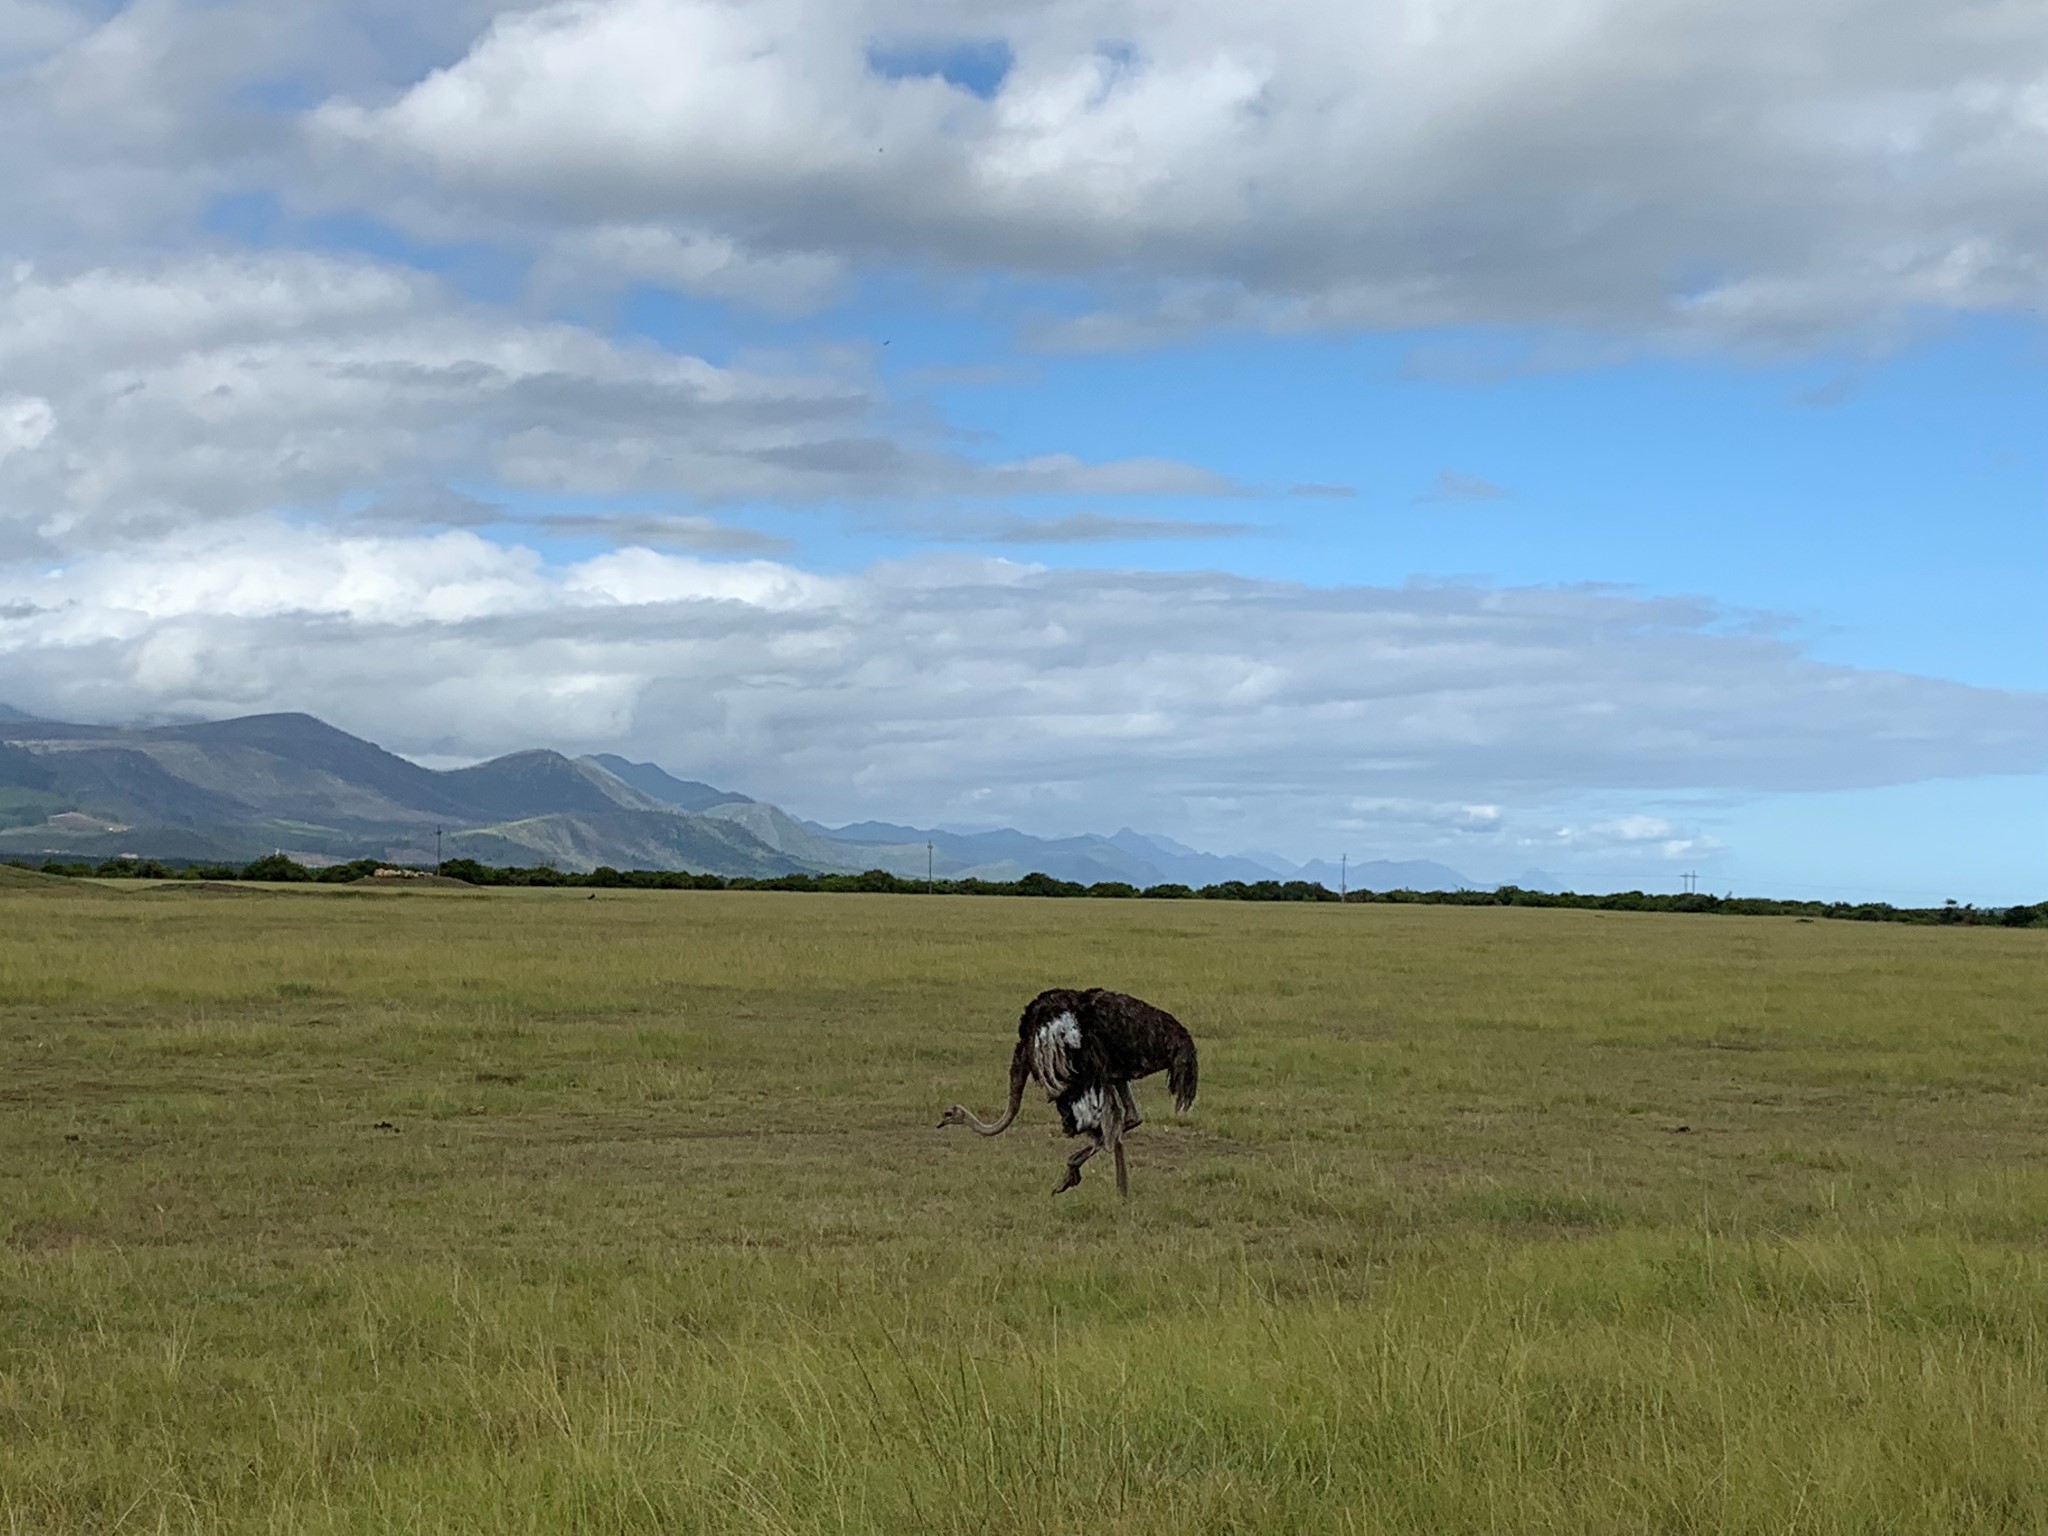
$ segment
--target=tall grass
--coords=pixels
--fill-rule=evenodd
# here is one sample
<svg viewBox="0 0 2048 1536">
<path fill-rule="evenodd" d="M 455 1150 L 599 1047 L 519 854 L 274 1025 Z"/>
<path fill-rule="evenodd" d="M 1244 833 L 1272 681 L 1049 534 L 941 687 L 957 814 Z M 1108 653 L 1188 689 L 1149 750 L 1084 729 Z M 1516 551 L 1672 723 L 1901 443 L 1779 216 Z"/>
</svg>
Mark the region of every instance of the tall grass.
<svg viewBox="0 0 2048 1536">
<path fill-rule="evenodd" d="M 2047 1094 L 2041 1086 L 2048 934 L 1551 912 L 574 892 L 209 894 L 186 889 L 79 900 L 0 892 L 0 1530 L 821 1532 L 2000 1531 L 2048 1528 Z M 931 1128 L 945 1102 L 997 1099 L 1017 1009 L 1041 985 L 1122 985 L 1176 1010 L 1203 1042 L 1203 1101 L 1179 1123 L 1151 1088 L 1127 1207 L 1099 1175 L 1057 1201 L 1049 1112 L 994 1143 Z"/>
</svg>

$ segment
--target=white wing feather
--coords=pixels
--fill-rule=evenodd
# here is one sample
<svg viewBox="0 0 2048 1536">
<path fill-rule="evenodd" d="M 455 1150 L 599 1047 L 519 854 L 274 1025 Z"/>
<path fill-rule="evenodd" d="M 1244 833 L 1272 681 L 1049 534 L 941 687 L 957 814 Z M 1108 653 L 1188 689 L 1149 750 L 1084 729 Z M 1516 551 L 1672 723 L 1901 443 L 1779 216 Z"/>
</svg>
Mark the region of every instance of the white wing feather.
<svg viewBox="0 0 2048 1536">
<path fill-rule="evenodd" d="M 1040 1027 L 1032 1041 L 1032 1062 L 1034 1074 L 1045 1087 L 1048 1098 L 1057 1098 L 1070 1084 L 1074 1075 L 1072 1054 L 1078 1051 L 1080 1043 L 1079 1025 L 1072 1012 L 1063 1012 Z"/>
</svg>

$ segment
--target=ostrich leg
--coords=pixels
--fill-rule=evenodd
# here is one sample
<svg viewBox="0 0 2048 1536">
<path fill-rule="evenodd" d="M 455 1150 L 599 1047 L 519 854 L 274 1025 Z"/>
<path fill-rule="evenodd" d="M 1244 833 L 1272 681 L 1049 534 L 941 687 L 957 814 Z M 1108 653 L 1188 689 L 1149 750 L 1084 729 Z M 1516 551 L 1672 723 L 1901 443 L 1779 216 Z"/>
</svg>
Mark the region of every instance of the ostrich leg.
<svg viewBox="0 0 2048 1536">
<path fill-rule="evenodd" d="M 1082 1107 L 1093 1103 L 1094 1123 L 1085 1129 L 1090 1140 L 1070 1156 L 1066 1174 L 1053 1193 L 1061 1193 L 1081 1182 L 1081 1167 L 1087 1160 L 1105 1149 L 1113 1149 L 1117 1166 L 1117 1180 L 1120 1195 L 1128 1195 L 1128 1182 L 1121 1139 L 1126 1128 L 1125 1090 L 1122 1084 L 1112 1083 L 1098 1088 L 1091 1087 L 1081 1100 Z"/>
<path fill-rule="evenodd" d="M 1120 1198 L 1128 1198 L 1129 1189 L 1123 1138 L 1128 1126 L 1124 1105 L 1127 1101 L 1127 1090 L 1119 1084 L 1119 1091 L 1108 1096 L 1104 1118 L 1104 1133 L 1107 1143 L 1113 1149 L 1117 1186 Z"/>
<path fill-rule="evenodd" d="M 1134 1095 L 1128 1082 L 1118 1082 L 1116 1086 L 1116 1094 L 1121 1103 L 1124 1119 L 1123 1130 L 1128 1131 L 1134 1129 L 1143 1123 L 1143 1118 L 1137 1107 Z"/>
<path fill-rule="evenodd" d="M 1091 1139 L 1081 1147 L 1069 1158 L 1065 1175 L 1052 1192 L 1056 1195 L 1081 1183 L 1081 1166 L 1101 1149 L 1103 1144 L 1100 1131 L 1091 1132 Z"/>
</svg>

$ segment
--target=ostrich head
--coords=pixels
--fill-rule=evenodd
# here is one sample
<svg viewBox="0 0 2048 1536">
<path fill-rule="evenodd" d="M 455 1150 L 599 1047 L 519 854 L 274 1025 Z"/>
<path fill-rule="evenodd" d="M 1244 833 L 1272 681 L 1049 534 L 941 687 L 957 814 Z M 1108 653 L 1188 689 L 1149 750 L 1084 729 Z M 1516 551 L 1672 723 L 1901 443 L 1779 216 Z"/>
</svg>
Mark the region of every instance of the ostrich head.
<svg viewBox="0 0 2048 1536">
<path fill-rule="evenodd" d="M 951 1126 L 967 1124 L 971 1118 L 970 1113 L 964 1106 L 956 1104 L 946 1109 L 938 1122 L 938 1128 L 946 1128 Z"/>
</svg>

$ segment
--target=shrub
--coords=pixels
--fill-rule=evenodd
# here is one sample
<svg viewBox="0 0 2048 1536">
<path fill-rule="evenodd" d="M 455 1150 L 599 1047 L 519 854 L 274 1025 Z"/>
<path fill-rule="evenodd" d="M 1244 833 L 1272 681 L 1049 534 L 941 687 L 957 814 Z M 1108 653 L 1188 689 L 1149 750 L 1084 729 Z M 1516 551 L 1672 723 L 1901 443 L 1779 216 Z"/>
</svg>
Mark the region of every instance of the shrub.
<svg viewBox="0 0 2048 1536">
<path fill-rule="evenodd" d="M 113 858 L 102 862 L 94 872 L 98 877 L 109 878 L 163 879 L 172 878 L 172 871 L 156 860 L 133 858 Z"/>
<path fill-rule="evenodd" d="M 1076 882 L 1063 881 L 1034 870 L 1013 883 L 1016 894 L 1028 896 L 1066 897 L 1086 895 L 1086 888 Z"/>
<path fill-rule="evenodd" d="M 389 867 L 374 859 L 359 859 L 351 862 L 327 866 L 314 873 L 314 880 L 323 883 L 346 883 L 369 876 L 379 867 Z"/>
<path fill-rule="evenodd" d="M 275 853 L 251 862 L 240 871 L 239 878 L 251 881 L 284 882 L 305 882 L 314 878 L 311 871 L 282 853 Z"/>
</svg>

